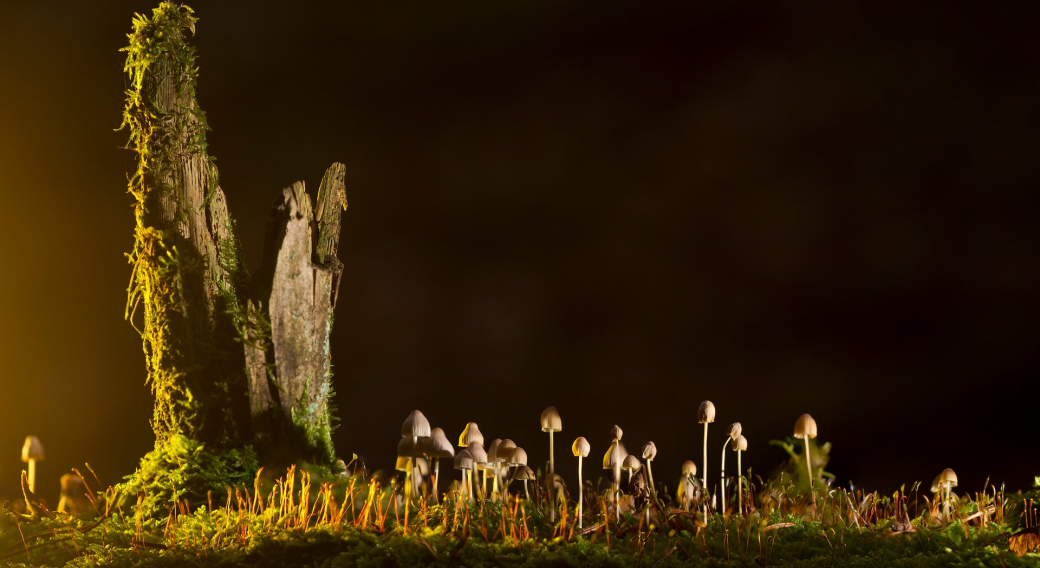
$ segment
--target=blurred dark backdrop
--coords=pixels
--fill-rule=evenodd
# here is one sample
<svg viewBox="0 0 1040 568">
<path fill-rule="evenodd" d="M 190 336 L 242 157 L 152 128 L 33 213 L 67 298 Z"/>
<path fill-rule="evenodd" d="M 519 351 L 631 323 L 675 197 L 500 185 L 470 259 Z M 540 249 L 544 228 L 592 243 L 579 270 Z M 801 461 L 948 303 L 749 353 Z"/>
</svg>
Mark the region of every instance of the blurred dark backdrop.
<svg viewBox="0 0 1040 568">
<path fill-rule="evenodd" d="M 250 261 L 258 262 L 268 210 L 282 187 L 304 178 L 314 191 L 325 167 L 336 160 L 347 162 L 349 201 L 340 255 L 347 267 L 333 337 L 339 452 L 362 454 L 371 468 L 391 467 L 401 420 L 416 407 L 455 438 L 466 421 L 477 421 L 488 438 L 512 437 L 538 462 L 548 445 L 536 422 L 543 407 L 554 403 L 564 418 L 556 460 L 573 477 L 570 441 L 584 434 L 601 457 L 611 424 L 621 424 L 630 450 L 653 438 L 659 447 L 658 476 L 674 486 L 680 462 L 702 454 L 694 410 L 703 398 L 715 401 L 719 418 L 710 438 L 713 478 L 726 424 L 739 419 L 751 444 L 745 463 L 762 473 L 784 457 L 768 440 L 788 436 L 797 415 L 810 411 L 834 448 L 831 469 L 842 482 L 889 491 L 952 466 L 967 490 L 980 490 L 987 476 L 1025 488 L 1040 471 L 1034 432 L 1040 308 L 1038 288 L 1039 5 L 978 3 L 484 2 L 431 3 L 199 1 L 199 98 L 212 126 L 210 146 Z M 58 475 L 89 460 L 106 483 L 128 473 L 152 444 L 151 405 L 139 339 L 123 317 L 133 222 L 125 175 L 134 158 L 122 149 L 123 47 L 133 12 L 151 10 L 152 2 L 0 2 L 0 448 L 0 495 L 14 495 L 23 436 L 38 434 L 49 452 L 39 471 L 44 495 L 56 500 Z"/>
</svg>

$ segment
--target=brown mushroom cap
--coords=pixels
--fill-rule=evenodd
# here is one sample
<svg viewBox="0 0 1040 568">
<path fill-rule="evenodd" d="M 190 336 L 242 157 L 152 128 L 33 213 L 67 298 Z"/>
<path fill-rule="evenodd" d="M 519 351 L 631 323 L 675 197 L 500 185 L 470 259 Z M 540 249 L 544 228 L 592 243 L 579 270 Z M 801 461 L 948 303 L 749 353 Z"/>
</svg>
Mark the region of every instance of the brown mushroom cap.
<svg viewBox="0 0 1040 568">
<path fill-rule="evenodd" d="M 530 467 L 522 466 L 519 470 L 516 476 L 516 480 L 532 480 L 536 479 L 533 471 Z"/>
<path fill-rule="evenodd" d="M 543 432 L 560 432 L 562 429 L 562 422 L 559 414 L 557 410 L 554 406 L 549 406 L 541 413 L 541 428 Z"/>
<path fill-rule="evenodd" d="M 39 439 L 35 436 L 27 436 L 23 445 L 21 458 L 23 462 L 27 462 L 31 460 L 38 461 L 44 461 L 44 449 Z"/>
<path fill-rule="evenodd" d="M 473 459 L 468 449 L 464 449 L 456 454 L 454 461 L 454 469 L 467 470 L 472 469 L 473 465 Z"/>
<path fill-rule="evenodd" d="M 698 423 L 713 423 L 715 419 L 715 407 L 711 401 L 705 400 L 700 403 L 698 410 Z"/>
<path fill-rule="evenodd" d="M 942 488 L 956 487 L 958 484 L 958 479 L 956 474 L 951 468 L 946 468 L 941 473 L 939 479 L 939 486 Z"/>
<path fill-rule="evenodd" d="M 617 441 L 621 440 L 623 433 L 622 429 L 618 425 L 614 425 L 611 429 L 610 433 L 611 441 Z"/>
<path fill-rule="evenodd" d="M 624 458 L 621 468 L 623 470 L 635 471 L 641 468 L 641 463 L 639 459 L 634 455 L 630 454 Z"/>
<path fill-rule="evenodd" d="M 502 440 L 500 439 L 493 439 L 486 449 L 486 452 L 490 463 L 498 462 L 502 462 L 504 457 L 498 455 L 498 448 Z"/>
<path fill-rule="evenodd" d="M 591 447 L 588 441 L 583 437 L 579 437 L 572 443 L 572 452 L 575 457 L 587 457 L 591 451 Z"/>
<path fill-rule="evenodd" d="M 612 443 L 608 448 L 603 460 L 603 469 L 612 469 L 615 463 L 615 455 L 614 444 Z M 626 451 L 622 442 L 618 441 L 617 444 L 617 450 L 619 463 L 623 463 L 625 458 L 630 454 Z"/>
<path fill-rule="evenodd" d="M 815 420 L 808 414 L 803 414 L 797 419 L 794 430 L 794 437 L 800 439 L 808 438 L 811 439 L 817 437 L 817 426 Z"/>
<path fill-rule="evenodd" d="M 85 490 L 85 486 L 80 476 L 73 473 L 66 473 L 60 478 L 61 490 L 62 493 L 71 497 L 82 497 Z"/>
<path fill-rule="evenodd" d="M 401 433 L 402 437 L 426 437 L 430 436 L 431 432 L 430 424 L 423 414 L 419 410 L 414 410 L 408 416 L 403 423 Z"/>
<path fill-rule="evenodd" d="M 512 451 L 506 461 L 507 465 L 512 466 L 526 466 L 528 459 L 526 451 L 519 447 L 515 447 Z"/>
<path fill-rule="evenodd" d="M 500 462 L 505 462 L 509 459 L 510 455 L 517 446 L 511 439 L 502 439 L 497 449 L 497 453 Z"/>
<path fill-rule="evenodd" d="M 399 442 L 397 448 L 397 456 L 403 458 L 414 458 L 422 455 L 422 442 L 417 440 L 413 442 L 412 437 L 402 437 Z"/>
<path fill-rule="evenodd" d="M 460 434 L 458 446 L 464 448 L 468 447 L 472 444 L 477 444 L 483 446 L 484 442 L 484 438 L 479 429 L 478 425 L 473 422 L 469 422 L 466 426 L 461 434 Z"/>
<path fill-rule="evenodd" d="M 746 438 L 742 435 L 738 435 L 731 443 L 731 448 L 735 451 L 747 451 L 747 442 Z"/>
<path fill-rule="evenodd" d="M 930 491 L 932 493 L 936 493 L 941 491 L 941 487 L 939 483 L 942 476 L 942 473 L 936 475 L 931 484 Z"/>
<path fill-rule="evenodd" d="M 697 466 L 692 460 L 688 460 L 682 464 L 682 474 L 685 476 L 691 476 L 696 475 L 697 471 Z"/>
<path fill-rule="evenodd" d="M 425 454 L 432 458 L 452 458 L 455 454 L 454 449 L 448 441 L 444 432 L 441 428 L 434 428 L 431 432 L 431 436 L 427 439 L 423 441 L 422 448 Z"/>
<path fill-rule="evenodd" d="M 488 463 L 487 455 L 481 444 L 471 444 L 467 449 L 470 453 L 472 459 L 475 464 L 479 465 Z"/>
<path fill-rule="evenodd" d="M 656 458 L 657 449 L 655 444 L 653 441 L 649 441 L 644 444 L 641 452 L 643 460 L 652 460 Z"/>
<path fill-rule="evenodd" d="M 741 435 L 742 431 L 742 425 L 738 422 L 730 424 L 727 434 L 731 439 L 735 439 Z"/>
</svg>

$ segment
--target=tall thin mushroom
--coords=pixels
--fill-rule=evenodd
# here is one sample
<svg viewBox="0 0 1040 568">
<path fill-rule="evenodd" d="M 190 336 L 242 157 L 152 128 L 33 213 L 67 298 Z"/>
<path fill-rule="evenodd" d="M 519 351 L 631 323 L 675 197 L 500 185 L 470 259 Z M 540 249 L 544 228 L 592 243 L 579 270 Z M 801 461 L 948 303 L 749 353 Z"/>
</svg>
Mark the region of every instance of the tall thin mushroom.
<svg viewBox="0 0 1040 568">
<path fill-rule="evenodd" d="M 464 449 L 457 453 L 454 459 L 454 468 L 462 472 L 460 487 L 460 497 L 466 501 L 473 502 L 472 491 L 472 487 L 471 483 L 467 483 L 467 472 L 471 471 L 473 464 L 472 456 L 468 449 Z"/>
<path fill-rule="evenodd" d="M 35 436 L 29 435 L 25 440 L 22 450 L 21 457 L 22 461 L 28 464 L 27 470 L 28 474 L 28 483 L 30 492 L 35 491 L 35 476 L 36 462 L 40 461 L 44 461 L 44 449 L 39 439 Z"/>
<path fill-rule="evenodd" d="M 462 448 L 467 448 L 471 445 L 477 445 L 482 447 L 484 443 L 484 438 L 478 426 L 475 422 L 469 422 L 464 428 L 459 438 L 458 446 Z M 469 477 L 468 486 L 469 498 L 474 500 L 473 489 L 473 482 L 472 477 Z M 472 453 L 468 456 L 472 464 L 475 465 Z M 466 481 L 464 475 L 464 482 Z"/>
<path fill-rule="evenodd" d="M 697 487 L 697 482 L 696 478 L 697 468 L 696 464 L 691 460 L 687 460 L 682 465 L 681 469 L 682 475 L 678 487 L 677 498 L 684 511 L 688 511 Z"/>
<path fill-rule="evenodd" d="M 498 476 L 499 468 L 499 464 L 503 462 L 502 456 L 498 456 L 498 448 L 502 440 L 500 439 L 494 439 L 488 446 L 486 450 L 488 458 L 488 462 L 487 466 L 482 468 L 483 472 L 482 477 L 482 487 L 486 486 L 488 472 L 492 472 L 493 478 L 491 496 L 492 500 L 498 497 L 499 491 Z"/>
<path fill-rule="evenodd" d="M 648 477 L 651 494 L 655 493 L 656 491 L 653 480 L 652 473 L 651 463 L 656 457 L 657 449 L 655 443 L 652 441 L 647 441 L 642 448 L 642 457 L 646 462 L 647 473 Z"/>
<path fill-rule="evenodd" d="M 575 457 L 578 457 L 579 464 L 578 465 L 579 490 L 578 507 L 578 528 L 582 528 L 583 506 L 583 493 L 582 464 L 583 458 L 587 457 L 591 451 L 591 447 L 587 440 L 583 437 L 579 437 L 572 443 L 572 452 Z"/>
<path fill-rule="evenodd" d="M 424 450 L 428 456 L 434 460 L 434 470 L 433 491 L 435 503 L 439 503 L 439 494 L 438 490 L 439 482 L 439 463 L 441 458 L 454 458 L 455 454 L 454 450 L 447 438 L 442 428 L 434 428 L 431 432 L 430 438 L 423 445 Z"/>
<path fill-rule="evenodd" d="M 497 450 L 497 455 L 499 459 L 498 463 L 505 466 L 505 473 L 497 472 L 497 483 L 501 486 L 505 483 L 508 472 L 508 465 L 506 465 L 512 452 L 517 448 L 516 444 L 510 439 L 502 439 Z M 501 497 L 504 501 L 508 496 L 508 488 L 503 488 Z"/>
<path fill-rule="evenodd" d="M 525 499 L 530 500 L 530 498 L 527 481 L 536 479 L 533 470 L 527 466 L 521 466 L 515 478 L 519 480 L 523 481 L 525 495 Z"/>
<path fill-rule="evenodd" d="M 811 455 L 809 439 L 817 437 L 817 426 L 815 420 L 807 413 L 800 416 L 796 422 L 794 430 L 794 437 L 797 439 L 803 439 L 805 446 L 805 458 L 809 481 L 810 493 L 812 493 L 812 499 L 814 506 L 816 503 L 816 496 L 814 488 L 814 476 L 811 464 Z"/>
<path fill-rule="evenodd" d="M 738 466 L 738 515 L 742 515 L 742 473 L 743 475 L 741 460 L 742 453 L 747 450 L 747 439 L 742 435 L 740 435 L 732 441 L 732 449 L 737 452 Z"/>
<path fill-rule="evenodd" d="M 423 437 L 429 437 L 431 434 L 430 424 L 423 414 L 418 410 L 414 410 L 408 416 L 402 425 L 401 436 L 407 438 L 411 438 L 413 448 L 414 448 L 411 458 L 418 457 L 418 438 Z M 407 504 L 411 499 L 412 495 L 413 475 L 410 468 L 407 477 L 409 481 L 405 487 L 406 493 L 405 498 Z M 406 516 L 408 509 L 408 505 L 406 504 Z"/>
<path fill-rule="evenodd" d="M 702 473 L 703 477 L 702 482 L 704 491 L 708 491 L 707 474 L 708 469 L 707 460 L 707 452 L 708 424 L 714 422 L 716 411 L 713 402 L 706 400 L 701 402 L 698 411 L 698 422 L 704 424 L 703 462 L 703 468 Z M 707 518 L 708 510 L 707 499 L 704 499 L 704 522 L 707 523 Z"/>
<path fill-rule="evenodd" d="M 554 406 L 549 406 L 543 410 L 540 419 L 542 432 L 549 432 L 549 479 L 555 473 L 554 466 L 554 433 L 562 431 L 562 422 L 559 414 L 557 410 Z M 551 516 L 551 521 L 555 522 L 555 508 L 550 510 Z"/>
<path fill-rule="evenodd" d="M 742 428 L 740 422 L 735 422 L 730 425 L 727 434 L 722 450 L 721 467 L 721 499 L 723 515 L 728 507 L 728 502 L 726 498 L 726 485 L 725 462 L 726 451 L 731 442 L 741 435 Z"/>
<path fill-rule="evenodd" d="M 471 486 L 475 483 L 474 478 L 476 478 L 478 474 L 479 468 L 486 466 L 488 462 L 487 454 L 481 444 L 473 443 L 466 448 L 470 452 L 473 463 L 471 470 Z M 482 486 L 479 491 L 474 496 L 484 499 L 484 491 Z"/>
</svg>

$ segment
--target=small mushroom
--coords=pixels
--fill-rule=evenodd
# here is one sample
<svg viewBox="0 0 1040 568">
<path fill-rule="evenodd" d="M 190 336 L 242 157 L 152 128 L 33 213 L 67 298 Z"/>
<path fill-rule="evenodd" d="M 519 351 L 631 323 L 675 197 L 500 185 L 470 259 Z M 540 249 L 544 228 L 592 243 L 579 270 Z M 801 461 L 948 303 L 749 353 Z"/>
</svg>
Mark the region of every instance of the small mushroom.
<svg viewBox="0 0 1040 568">
<path fill-rule="evenodd" d="M 738 466 L 738 514 L 742 515 L 742 470 L 741 457 L 743 452 L 747 450 L 747 439 L 742 435 L 738 435 L 732 442 L 732 449 L 737 452 Z"/>
<path fill-rule="evenodd" d="M 714 405 L 711 401 L 705 400 L 700 403 L 698 410 L 698 422 L 704 424 L 703 462 L 702 481 L 703 489 L 708 490 L 707 475 L 708 468 L 707 461 L 707 450 L 708 424 L 714 422 L 716 413 Z M 704 521 L 707 522 L 707 501 L 705 498 L 704 503 Z"/>
<path fill-rule="evenodd" d="M 61 492 L 59 502 L 57 508 L 57 512 L 67 512 L 73 515 L 79 515 L 87 512 L 89 506 L 89 502 L 85 497 L 85 486 L 80 476 L 73 473 L 66 473 L 60 478 L 61 488 Z"/>
<path fill-rule="evenodd" d="M 414 410 L 408 416 L 403 423 L 401 432 L 402 438 L 411 438 L 412 443 L 415 448 L 412 458 L 417 457 L 420 453 L 417 445 L 419 438 L 425 438 L 431 436 L 431 430 L 429 422 L 419 410 Z M 408 483 L 405 485 L 406 519 L 408 504 L 412 498 L 413 483 Z M 406 478 L 409 482 L 413 480 L 413 476 L 410 472 Z M 409 472 L 412 471 L 410 467 Z"/>
<path fill-rule="evenodd" d="M 505 465 L 510 455 L 517 446 L 511 439 L 503 439 L 497 449 L 498 465 Z M 508 465 L 503 473 L 502 469 L 496 470 L 496 484 L 504 484 L 508 473 Z M 508 495 L 508 491 L 504 488 L 501 493 L 504 500 Z"/>
<path fill-rule="evenodd" d="M 470 452 L 473 463 L 470 482 L 472 492 L 474 483 L 475 483 L 474 479 L 477 475 L 478 468 L 485 466 L 488 462 L 488 457 L 482 445 L 480 444 L 473 443 L 466 449 Z M 473 496 L 483 497 L 483 488 L 480 488 L 480 493 Z"/>
<path fill-rule="evenodd" d="M 426 454 L 434 460 L 434 472 L 433 485 L 434 501 L 439 503 L 438 484 L 439 486 L 439 463 L 441 458 L 453 458 L 455 454 L 454 450 L 447 438 L 442 428 L 434 428 L 431 432 L 430 438 L 423 444 L 423 448 Z"/>
<path fill-rule="evenodd" d="M 528 457 L 526 451 L 519 447 L 515 447 L 510 453 L 504 464 L 508 467 L 514 467 L 519 468 L 527 466 Z M 503 493 L 507 495 L 508 493 L 508 487 L 515 478 L 509 478 L 507 473 L 507 479 L 503 488 Z"/>
<path fill-rule="evenodd" d="M 642 458 L 646 461 L 647 473 L 651 494 L 656 491 L 653 480 L 651 462 L 656 458 L 657 450 L 655 443 L 652 441 L 647 441 L 642 448 Z"/>
<path fill-rule="evenodd" d="M 23 462 L 28 463 L 28 483 L 30 492 L 35 491 L 35 476 L 36 462 L 40 461 L 44 461 L 44 449 L 39 439 L 35 436 L 29 435 L 25 440 L 22 450 L 21 458 Z"/>
<path fill-rule="evenodd" d="M 478 444 L 483 446 L 484 442 L 484 438 L 479 429 L 477 424 L 473 422 L 469 422 L 460 435 L 458 446 L 466 449 L 471 444 Z"/>
<path fill-rule="evenodd" d="M 461 497 L 473 502 L 472 491 L 472 484 L 468 482 L 467 472 L 471 471 L 473 467 L 473 461 L 472 456 L 468 449 L 464 449 L 457 453 L 454 459 L 454 468 L 462 472 L 460 488 Z"/>
<path fill-rule="evenodd" d="M 493 499 L 497 497 L 499 492 L 498 479 L 499 464 L 504 461 L 503 456 L 498 456 L 498 447 L 502 440 L 500 439 L 494 439 L 488 446 L 486 451 L 488 458 L 488 464 L 482 467 L 482 488 L 486 487 L 486 484 L 489 470 L 493 476 L 492 494 Z"/>
<path fill-rule="evenodd" d="M 952 487 L 956 487 L 958 484 L 958 479 L 956 474 L 951 468 L 946 468 L 941 473 L 938 482 L 939 488 L 943 491 L 944 499 L 944 510 L 943 514 L 944 520 L 949 520 L 950 495 Z"/>
<path fill-rule="evenodd" d="M 683 463 L 681 468 L 682 476 L 679 483 L 677 493 L 677 500 L 684 510 L 688 511 L 700 484 L 696 477 L 697 467 L 693 460 L 688 460 Z"/>
<path fill-rule="evenodd" d="M 543 410 L 540 418 L 541 430 L 549 433 L 549 443 L 550 453 L 549 468 L 550 478 L 554 473 L 554 433 L 562 431 L 562 422 L 559 414 L 557 410 L 554 406 L 549 406 Z M 555 522 L 555 508 L 550 509 L 551 521 Z"/>
<path fill-rule="evenodd" d="M 634 472 L 640 469 L 641 463 L 639 459 L 634 455 L 630 454 L 623 459 L 621 469 L 628 472 L 628 478 L 629 484 L 631 484 L 632 476 Z"/>
<path fill-rule="evenodd" d="M 530 467 L 526 466 L 521 466 L 516 476 L 516 479 L 523 481 L 524 488 L 525 492 L 525 499 L 530 500 L 527 482 L 530 480 L 535 480 L 535 476 L 533 471 Z"/>
<path fill-rule="evenodd" d="M 817 426 L 815 420 L 807 413 L 802 415 L 797 419 L 794 430 L 794 437 L 797 439 L 803 439 L 805 446 L 805 459 L 807 466 L 807 472 L 809 477 L 810 491 L 812 493 L 813 505 L 817 502 L 814 487 L 814 476 L 811 464 L 811 454 L 809 440 L 817 436 Z"/>
<path fill-rule="evenodd" d="M 726 497 L 726 485 L 725 462 L 726 451 L 731 441 L 735 440 L 741 434 L 742 428 L 740 422 L 735 422 L 730 425 L 727 434 L 722 450 L 721 467 L 721 491 L 723 511 L 725 511 L 728 505 Z"/>
<path fill-rule="evenodd" d="M 574 456 L 578 458 L 579 463 L 578 468 L 579 486 L 578 513 L 578 528 L 582 527 L 583 494 L 582 465 L 583 458 L 587 457 L 591 451 L 591 447 L 587 440 L 583 437 L 579 437 L 572 443 L 572 452 Z"/>
</svg>

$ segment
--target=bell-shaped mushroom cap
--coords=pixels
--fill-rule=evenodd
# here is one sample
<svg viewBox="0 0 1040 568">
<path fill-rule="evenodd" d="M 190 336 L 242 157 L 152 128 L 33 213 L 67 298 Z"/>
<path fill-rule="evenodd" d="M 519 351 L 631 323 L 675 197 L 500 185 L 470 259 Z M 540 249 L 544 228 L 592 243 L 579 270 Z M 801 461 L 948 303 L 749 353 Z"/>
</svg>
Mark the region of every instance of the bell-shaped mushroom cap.
<svg viewBox="0 0 1040 568">
<path fill-rule="evenodd" d="M 484 442 L 484 438 L 475 422 L 469 422 L 466 426 L 461 434 L 460 434 L 458 446 L 464 448 L 468 447 L 472 444 L 477 444 L 483 446 Z"/>
<path fill-rule="evenodd" d="M 423 414 L 417 410 L 413 410 L 405 420 L 402 426 L 401 436 L 406 437 L 427 437 L 431 435 L 431 430 L 429 422 Z"/>
<path fill-rule="evenodd" d="M 700 403 L 698 410 L 698 423 L 713 423 L 715 419 L 715 407 L 711 401 L 705 400 Z"/>
<path fill-rule="evenodd" d="M 506 460 L 506 464 L 510 466 L 526 466 L 528 460 L 526 451 L 519 447 L 515 447 Z"/>
<path fill-rule="evenodd" d="M 649 441 L 644 444 L 641 454 L 643 459 L 648 460 L 652 460 L 656 458 L 657 449 L 655 444 L 653 441 Z"/>
<path fill-rule="evenodd" d="M 454 459 L 454 468 L 461 470 L 470 470 L 473 466 L 473 460 L 469 450 L 465 449 L 457 453 Z"/>
<path fill-rule="evenodd" d="M 625 459 L 629 454 L 625 449 L 623 444 L 619 440 L 617 443 L 617 455 L 615 458 L 615 444 L 613 443 L 609 446 L 603 460 L 603 469 L 612 469 L 615 463 L 615 459 L 619 460 L 618 463 L 623 463 Z"/>
<path fill-rule="evenodd" d="M 534 480 L 535 476 L 533 470 L 529 467 L 523 466 L 520 467 L 516 477 L 517 480 Z"/>
<path fill-rule="evenodd" d="M 591 447 L 588 441 L 583 437 L 579 437 L 572 443 L 572 452 L 575 457 L 587 457 L 591 451 Z"/>
<path fill-rule="evenodd" d="M 691 476 L 696 475 L 697 471 L 697 466 L 692 460 L 688 460 L 682 464 L 682 474 L 685 476 Z"/>
<path fill-rule="evenodd" d="M 79 475 L 72 473 L 65 473 L 60 479 L 62 493 L 67 495 L 79 497 L 83 495 L 85 485 Z"/>
<path fill-rule="evenodd" d="M 641 466 L 641 462 L 635 455 L 629 455 L 624 458 L 621 469 L 626 470 L 634 471 L 638 470 Z"/>
<path fill-rule="evenodd" d="M 731 445 L 732 450 L 737 451 L 747 451 L 747 442 L 746 438 L 742 435 L 738 435 L 735 439 L 732 440 Z"/>
<path fill-rule="evenodd" d="M 481 444 L 472 444 L 466 449 L 470 452 L 473 463 L 479 465 L 488 463 L 487 455 Z"/>
<path fill-rule="evenodd" d="M 488 460 L 491 463 L 504 461 L 504 456 L 499 456 L 497 451 L 502 440 L 500 439 L 493 439 L 486 449 Z"/>
<path fill-rule="evenodd" d="M 441 428 L 434 428 L 431 432 L 431 436 L 423 441 L 422 448 L 425 454 L 432 458 L 452 458 L 455 454 L 454 449 L 448 441 L 444 432 Z"/>
<path fill-rule="evenodd" d="M 796 422 L 794 430 L 794 437 L 800 439 L 808 438 L 811 439 L 817 437 L 817 426 L 815 420 L 808 414 L 802 414 Z"/>
<path fill-rule="evenodd" d="M 941 472 L 939 480 L 939 485 L 941 488 L 952 487 L 956 487 L 958 484 L 958 479 L 956 474 L 951 468 L 946 468 Z"/>
<path fill-rule="evenodd" d="M 44 461 L 44 449 L 39 439 L 35 436 L 28 436 L 25 440 L 22 450 L 22 461 L 27 462 L 31 460 L 38 461 Z"/>
<path fill-rule="evenodd" d="M 941 477 L 942 477 L 942 473 L 936 475 L 931 484 L 930 491 L 932 493 L 936 493 L 942 490 L 941 486 L 939 485 Z"/>
<path fill-rule="evenodd" d="M 502 439 L 497 449 L 497 456 L 499 456 L 499 462 L 507 462 L 511 454 L 518 446 L 510 439 Z"/>
<path fill-rule="evenodd" d="M 731 439 L 735 439 L 741 435 L 742 431 L 742 425 L 738 422 L 730 424 L 727 434 Z"/>
<path fill-rule="evenodd" d="M 617 441 L 621 440 L 623 433 L 622 429 L 618 425 L 614 425 L 611 429 L 610 433 L 611 441 Z"/>
<path fill-rule="evenodd" d="M 562 429 L 562 422 L 559 414 L 557 410 L 554 406 L 549 406 L 541 413 L 541 428 L 543 432 L 560 432 Z"/>
<path fill-rule="evenodd" d="M 417 440 L 414 443 L 412 438 L 408 437 L 402 437 L 398 443 L 397 452 L 397 457 L 410 458 L 414 458 L 422 455 L 421 447 L 423 443 Z"/>
<path fill-rule="evenodd" d="M 415 458 L 415 465 L 421 476 L 429 476 L 429 465 L 426 459 L 422 457 Z"/>
</svg>

